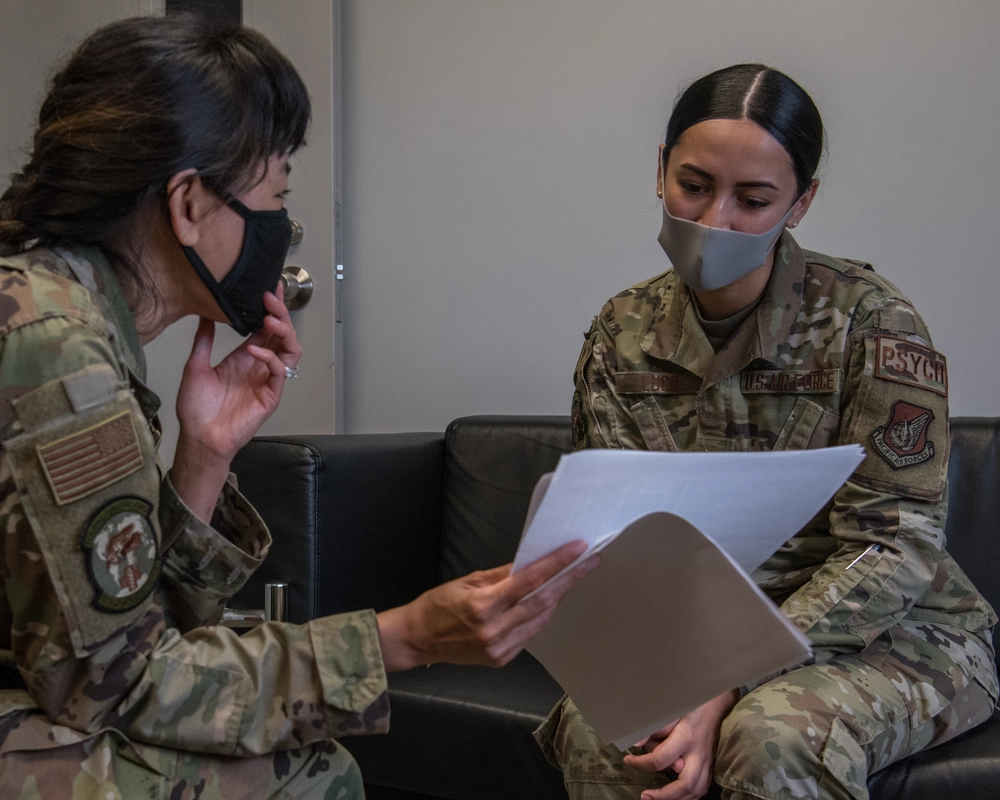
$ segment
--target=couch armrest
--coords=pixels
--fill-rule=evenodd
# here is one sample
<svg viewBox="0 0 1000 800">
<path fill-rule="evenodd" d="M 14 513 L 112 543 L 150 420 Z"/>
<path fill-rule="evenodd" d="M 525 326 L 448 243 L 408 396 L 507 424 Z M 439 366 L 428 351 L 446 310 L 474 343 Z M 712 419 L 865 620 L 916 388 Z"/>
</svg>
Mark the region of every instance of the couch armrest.
<svg viewBox="0 0 1000 800">
<path fill-rule="evenodd" d="M 238 453 L 232 465 L 241 489 L 268 525 L 274 542 L 266 560 L 229 605 L 234 608 L 261 608 L 265 582 L 289 583 L 287 618 L 291 623 L 364 607 L 380 610 L 402 604 L 439 582 L 444 442 L 442 433 L 257 437 Z"/>
</svg>

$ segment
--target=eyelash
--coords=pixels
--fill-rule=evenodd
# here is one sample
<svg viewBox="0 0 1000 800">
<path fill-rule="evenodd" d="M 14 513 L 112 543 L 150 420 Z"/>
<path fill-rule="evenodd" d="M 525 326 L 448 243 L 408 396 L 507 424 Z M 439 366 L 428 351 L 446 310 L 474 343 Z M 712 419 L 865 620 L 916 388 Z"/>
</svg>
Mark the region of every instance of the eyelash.
<svg viewBox="0 0 1000 800">
<path fill-rule="evenodd" d="M 280 192 L 278 196 L 282 199 L 285 199 L 290 196 L 291 192 L 291 189 L 287 189 Z"/>
<path fill-rule="evenodd" d="M 759 198 L 747 197 L 743 197 L 739 200 L 748 210 L 755 211 L 761 210 L 769 206 L 770 202 Z M 684 192 L 693 197 L 699 197 L 705 193 L 705 188 L 701 185 L 679 180 L 679 184 Z"/>
</svg>

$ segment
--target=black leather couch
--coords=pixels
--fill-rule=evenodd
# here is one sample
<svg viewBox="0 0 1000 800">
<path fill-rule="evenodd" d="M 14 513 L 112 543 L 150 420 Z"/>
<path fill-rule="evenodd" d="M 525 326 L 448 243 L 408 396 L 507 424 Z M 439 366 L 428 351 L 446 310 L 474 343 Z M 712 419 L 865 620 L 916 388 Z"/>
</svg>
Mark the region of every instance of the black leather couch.
<svg viewBox="0 0 1000 800">
<path fill-rule="evenodd" d="M 244 608 L 259 607 L 265 581 L 289 583 L 288 618 L 294 622 L 357 608 L 384 609 L 407 602 L 431 586 L 469 572 L 505 563 L 513 558 L 533 485 L 571 446 L 567 417 L 471 417 L 454 421 L 445 433 L 275 437 L 254 439 L 233 462 L 241 487 L 271 527 L 275 544 L 267 561 L 231 605 Z M 360 763 L 371 800 L 512 800 L 538 800 L 565 797 L 560 773 L 546 762 L 530 735 L 562 693 L 558 685 L 531 656 L 524 653 L 503 669 L 436 665 L 390 676 L 391 733 L 343 740 Z M 995 607 L 1000 608 L 1000 536 L 1000 419 L 962 418 L 952 420 L 951 505 L 947 528 L 949 550 Z M 876 774 L 870 782 L 871 798 L 994 800 L 1000 797 L 1000 714 L 979 729 Z"/>
</svg>

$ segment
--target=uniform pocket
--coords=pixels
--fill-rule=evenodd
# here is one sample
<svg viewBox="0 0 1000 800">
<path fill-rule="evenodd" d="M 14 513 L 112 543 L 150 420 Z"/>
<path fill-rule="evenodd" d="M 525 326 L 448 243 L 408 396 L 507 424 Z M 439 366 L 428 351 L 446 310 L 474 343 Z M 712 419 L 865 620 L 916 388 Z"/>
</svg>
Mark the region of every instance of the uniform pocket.
<svg viewBox="0 0 1000 800">
<path fill-rule="evenodd" d="M 857 742 L 844 722 L 838 718 L 834 718 L 828 737 L 821 756 L 821 760 L 826 772 L 820 780 L 820 796 L 842 796 L 845 790 L 849 796 L 858 800 L 868 800 L 867 777 L 868 773 L 867 756 L 861 744 Z M 841 791 L 824 790 L 823 784 L 832 778 L 839 785 Z"/>
<path fill-rule="evenodd" d="M 676 452 L 677 448 L 666 422 L 654 398 L 648 397 L 631 406 L 630 410 L 645 444 L 649 450 L 654 451 Z"/>
<path fill-rule="evenodd" d="M 828 446 L 838 424 L 838 417 L 815 402 L 805 397 L 799 397 L 785 423 L 782 427 L 772 449 L 776 451 L 783 450 L 797 450 Z"/>
</svg>

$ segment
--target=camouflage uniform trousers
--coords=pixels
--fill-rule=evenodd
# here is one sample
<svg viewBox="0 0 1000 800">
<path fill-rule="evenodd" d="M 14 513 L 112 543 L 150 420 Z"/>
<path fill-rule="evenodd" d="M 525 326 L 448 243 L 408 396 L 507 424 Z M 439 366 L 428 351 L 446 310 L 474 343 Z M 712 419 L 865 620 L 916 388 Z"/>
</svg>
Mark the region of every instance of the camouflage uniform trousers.
<svg viewBox="0 0 1000 800">
<path fill-rule="evenodd" d="M 0 796 L 13 800 L 363 800 L 364 792 L 360 770 L 347 749 L 330 739 L 299 748 L 251 758 L 219 757 L 130 744 L 116 734 L 103 733 L 77 743 L 53 748 L 9 751 L 0 756 Z M 42 715 L 35 714 L 18 727 L 21 733 L 26 724 L 38 730 L 32 732 L 49 737 L 54 728 Z"/>
<path fill-rule="evenodd" d="M 881 670 L 855 656 L 837 656 L 825 662 L 799 668 L 766 683 L 745 695 L 722 723 L 714 773 L 723 800 L 817 798 L 824 800 L 868 800 L 867 778 L 871 774 L 907 756 L 942 743 L 990 718 L 996 699 L 973 679 L 932 716 L 914 714 L 914 705 L 935 693 L 929 687 L 942 685 L 930 675 L 912 681 L 895 669 Z M 562 770 L 570 800 L 637 800 L 644 789 L 659 789 L 675 778 L 673 772 L 649 773 L 623 764 L 623 753 L 598 738 L 570 698 L 564 698 L 534 734 L 549 761 Z"/>
</svg>

